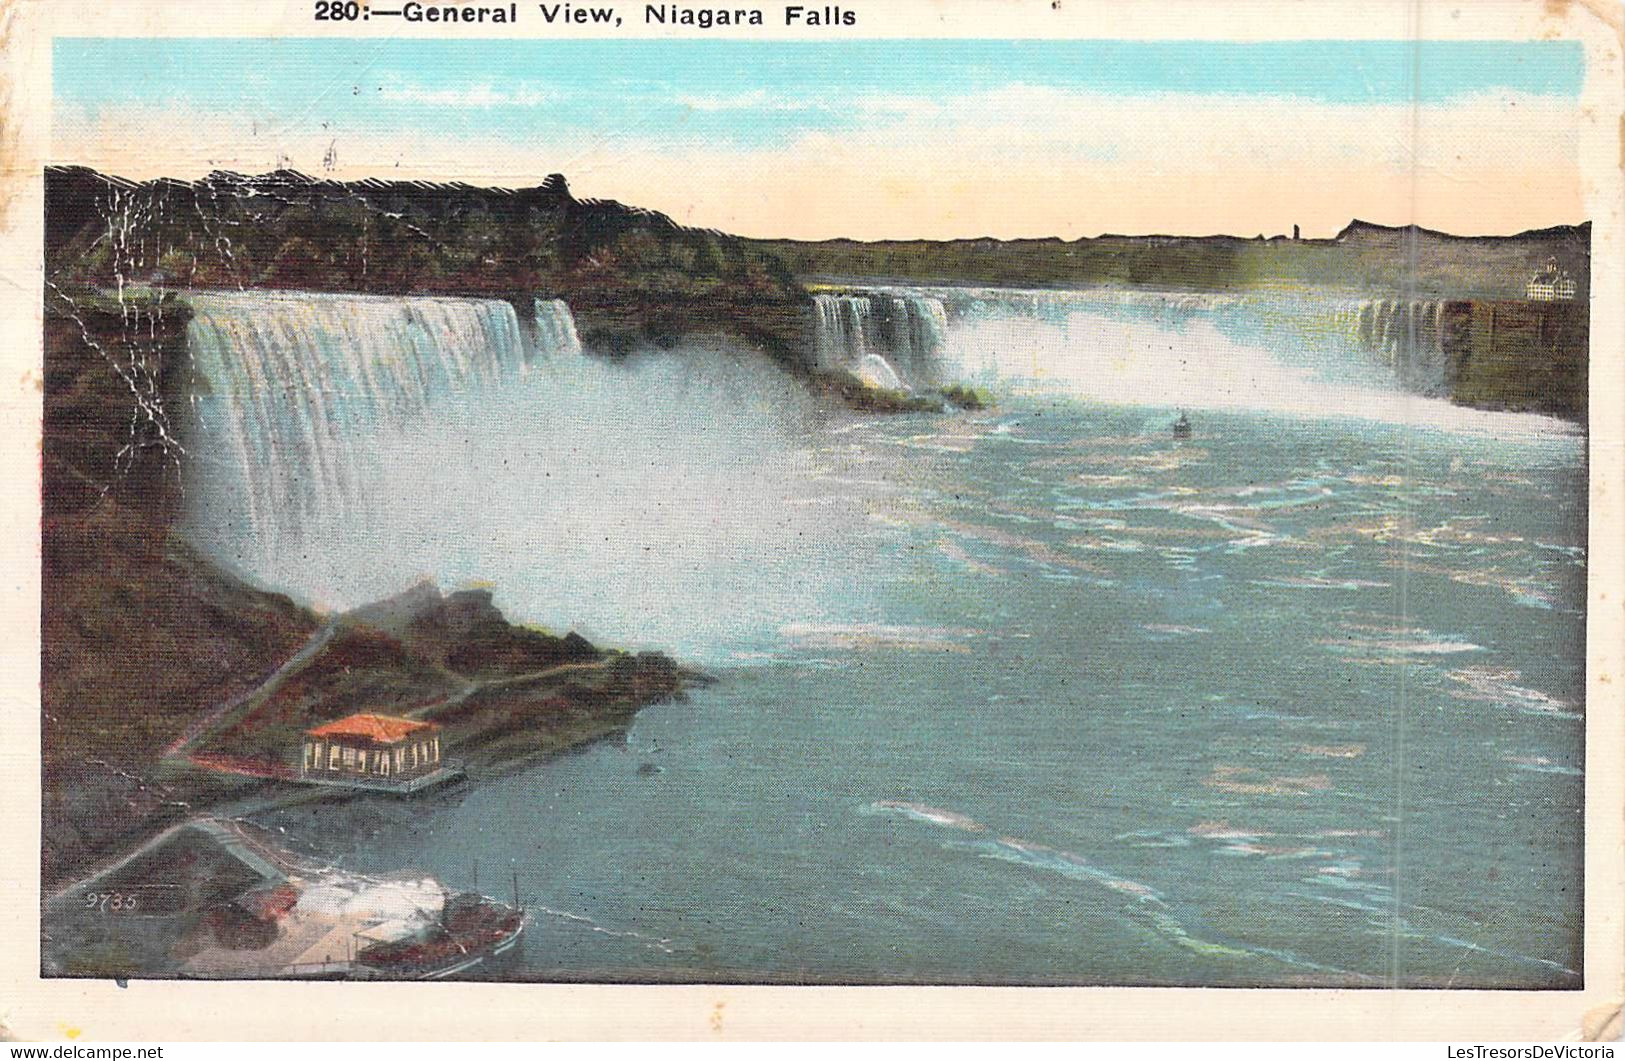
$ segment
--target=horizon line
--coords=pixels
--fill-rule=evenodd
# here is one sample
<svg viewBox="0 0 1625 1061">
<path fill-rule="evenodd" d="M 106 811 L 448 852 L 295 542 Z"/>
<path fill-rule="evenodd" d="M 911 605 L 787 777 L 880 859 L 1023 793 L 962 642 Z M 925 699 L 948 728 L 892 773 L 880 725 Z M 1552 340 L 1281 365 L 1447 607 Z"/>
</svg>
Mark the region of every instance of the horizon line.
<svg viewBox="0 0 1625 1061">
<path fill-rule="evenodd" d="M 1285 232 L 1245 235 L 1227 232 L 1181 233 L 1162 231 L 1138 233 L 1102 231 L 1094 235 L 1066 238 L 1056 235 L 998 237 L 984 234 L 941 238 L 919 237 L 891 237 L 869 238 L 841 235 L 811 239 L 782 236 L 748 236 L 710 226 L 689 225 L 675 220 L 665 211 L 612 198 L 578 197 L 568 190 L 568 175 L 551 172 L 537 185 L 478 184 L 466 181 L 376 177 L 344 178 L 315 176 L 287 166 L 251 174 L 216 167 L 197 178 L 158 176 L 137 180 L 104 171 L 85 163 L 47 162 L 42 166 L 42 178 L 53 170 L 82 172 L 127 190 L 157 184 L 200 185 L 217 176 L 250 182 L 274 178 L 312 185 L 410 187 L 428 190 L 469 191 L 511 195 L 547 190 L 545 181 L 557 175 L 566 181 L 563 197 L 581 204 L 611 204 L 640 213 L 659 216 L 678 228 L 753 242 L 815 244 L 847 242 L 856 244 L 921 243 L 943 244 L 983 242 L 1002 243 L 1041 242 L 1075 243 L 1111 239 L 1150 240 L 1232 240 L 1242 242 L 1282 242 L 1310 244 L 1337 244 L 1353 230 L 1366 228 L 1464 240 L 1511 240 L 1569 230 L 1589 229 L 1592 219 L 1533 227 L 1509 233 L 1461 233 L 1425 226 L 1415 222 L 1396 224 L 1368 221 L 1354 215 L 1332 236 L 1293 236 Z"/>
</svg>

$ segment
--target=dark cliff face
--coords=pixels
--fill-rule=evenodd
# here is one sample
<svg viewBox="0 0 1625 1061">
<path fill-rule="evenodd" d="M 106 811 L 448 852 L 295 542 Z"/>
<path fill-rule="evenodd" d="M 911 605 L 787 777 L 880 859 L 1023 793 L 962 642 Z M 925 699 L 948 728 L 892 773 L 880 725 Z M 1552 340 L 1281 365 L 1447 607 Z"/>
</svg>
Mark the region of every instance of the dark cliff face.
<svg viewBox="0 0 1625 1061">
<path fill-rule="evenodd" d="M 1449 394 L 1455 403 L 1480 408 L 1543 413 L 1584 424 L 1588 418 L 1589 340 L 1589 306 L 1580 301 L 1536 302 L 1524 300 L 1479 300 L 1446 303 L 1444 336 Z"/>
<path fill-rule="evenodd" d="M 249 689 L 302 644 L 317 625 L 314 617 L 285 597 L 252 588 L 203 559 L 171 532 L 182 503 L 181 463 L 188 458 L 169 421 L 183 371 L 186 310 L 172 300 L 132 299 L 124 303 L 48 292 L 45 321 L 42 527 L 42 753 L 44 777 L 44 873 L 48 881 L 69 874 L 137 823 L 175 815 L 191 793 L 157 780 L 150 771 L 157 757 L 199 711 Z"/>
<path fill-rule="evenodd" d="M 158 180 L 137 184 L 76 167 L 53 167 L 46 170 L 46 273 L 53 282 L 111 288 L 121 282 L 179 287 L 300 289 L 381 294 L 440 294 L 514 298 L 527 314 L 531 296 L 562 297 L 571 303 L 584 336 L 612 350 L 644 341 L 670 345 L 693 332 L 735 334 L 795 365 L 799 357 L 806 294 L 778 256 L 721 233 L 679 226 L 666 215 L 609 201 L 575 199 L 562 175 L 554 174 L 537 187 L 510 189 L 416 182 L 318 180 L 289 170 L 253 176 L 216 172 L 197 182 Z"/>
<path fill-rule="evenodd" d="M 514 760 L 601 732 L 646 702 L 675 693 L 682 682 L 670 660 L 606 654 L 577 635 L 556 636 L 510 624 L 484 591 L 417 590 L 353 617 L 324 645 L 313 641 L 322 619 L 285 596 L 254 587 L 191 548 L 180 532 L 188 451 L 177 427 L 190 387 L 185 300 L 155 292 L 187 286 L 474 295 L 514 299 L 527 315 L 534 296 L 565 297 L 580 306 L 582 331 L 614 344 L 675 343 L 694 331 L 741 336 L 793 363 L 805 294 L 776 260 L 719 234 L 685 229 L 652 212 L 574 199 L 562 177 L 522 191 L 375 181 L 339 185 L 288 173 L 134 184 L 81 169 L 51 169 L 46 180 L 42 570 L 43 877 L 52 882 L 75 876 L 113 849 L 246 783 L 184 761 L 191 753 L 276 766 L 304 724 L 354 710 L 430 706 L 474 683 L 494 689 L 462 699 L 449 731 L 468 744 L 498 741 Z M 215 715 L 255 688 L 259 705 L 240 717 Z M 260 686 L 308 644 L 316 647 L 273 688 Z"/>
<path fill-rule="evenodd" d="M 106 504 L 118 505 L 142 519 L 168 521 L 178 500 L 181 445 L 170 423 L 171 396 L 178 393 L 185 362 L 185 329 L 191 313 L 177 298 L 140 298 L 121 302 L 84 291 L 48 290 L 46 300 L 43 460 L 45 464 L 43 506 L 46 523 L 65 520 Z"/>
<path fill-rule="evenodd" d="M 268 664 L 303 641 L 316 622 L 283 596 L 255 591 L 201 559 L 171 533 L 182 507 L 182 463 L 189 458 L 171 423 L 183 373 L 186 311 L 171 300 L 131 300 L 124 304 L 56 296 L 48 298 L 45 323 L 42 527 L 43 699 L 48 718 L 57 711 L 72 722 L 45 732 L 48 764 L 58 740 L 69 746 L 97 725 L 124 736 L 111 750 L 138 755 L 162 734 L 163 720 L 254 680 Z M 144 718 L 148 724 L 140 735 L 128 730 Z"/>
<path fill-rule="evenodd" d="M 494 603 L 491 589 L 465 589 L 444 595 L 432 582 L 423 582 L 389 599 L 347 613 L 347 623 L 372 629 L 398 639 L 418 657 L 463 677 L 536 672 L 562 664 L 592 662 L 605 655 L 577 633 L 560 637 L 512 625 Z"/>
</svg>

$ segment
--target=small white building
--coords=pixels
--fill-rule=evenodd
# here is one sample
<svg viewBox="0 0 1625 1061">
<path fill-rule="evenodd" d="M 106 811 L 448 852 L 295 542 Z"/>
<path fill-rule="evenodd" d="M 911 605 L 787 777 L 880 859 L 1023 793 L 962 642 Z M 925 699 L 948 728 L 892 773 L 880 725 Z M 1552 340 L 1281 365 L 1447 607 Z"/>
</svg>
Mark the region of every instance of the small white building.
<svg viewBox="0 0 1625 1061">
<path fill-rule="evenodd" d="M 1530 278 L 1526 285 L 1526 298 L 1533 301 L 1570 301 L 1576 297 L 1577 284 L 1567 271 L 1560 268 L 1555 257 L 1548 259 L 1545 267 Z"/>
</svg>

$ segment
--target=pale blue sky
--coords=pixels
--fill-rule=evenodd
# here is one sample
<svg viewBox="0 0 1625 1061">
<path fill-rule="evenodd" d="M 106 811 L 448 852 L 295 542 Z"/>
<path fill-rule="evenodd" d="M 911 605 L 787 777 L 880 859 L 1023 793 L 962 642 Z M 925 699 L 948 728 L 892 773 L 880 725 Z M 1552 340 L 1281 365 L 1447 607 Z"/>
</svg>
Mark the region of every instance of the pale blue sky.
<svg viewBox="0 0 1625 1061">
<path fill-rule="evenodd" d="M 1302 223 L 1305 235 L 1330 235 L 1353 217 L 1462 231 L 1505 232 L 1584 219 L 1576 156 L 1585 55 L 1577 42 L 889 40 L 814 41 L 675 39 L 520 40 L 135 38 L 58 38 L 54 43 L 53 162 L 90 164 L 128 177 L 195 177 L 219 167 L 253 173 L 284 165 L 345 178 L 383 176 L 525 186 L 562 170 L 580 195 L 615 198 L 668 212 L 680 221 L 755 235 L 906 237 L 1091 235 L 1101 232 L 1277 233 Z"/>
<path fill-rule="evenodd" d="M 1578 43 L 1315 41 L 1250 43 L 1079 41 L 891 40 L 841 42 L 662 40 L 431 40 L 60 38 L 54 46 L 54 89 L 60 110 L 91 114 L 107 106 L 183 106 L 275 123 L 365 124 L 376 132 L 415 128 L 432 117 L 448 134 L 526 138 L 562 129 L 589 129 L 601 135 L 720 142 L 749 146 L 777 143 L 812 130 L 835 131 L 864 119 L 866 101 L 970 94 L 1015 84 L 1136 98 L 1171 93 L 1286 98 L 1336 104 L 1437 103 L 1481 93 L 1510 92 L 1575 98 L 1581 87 L 1584 59 Z"/>
</svg>

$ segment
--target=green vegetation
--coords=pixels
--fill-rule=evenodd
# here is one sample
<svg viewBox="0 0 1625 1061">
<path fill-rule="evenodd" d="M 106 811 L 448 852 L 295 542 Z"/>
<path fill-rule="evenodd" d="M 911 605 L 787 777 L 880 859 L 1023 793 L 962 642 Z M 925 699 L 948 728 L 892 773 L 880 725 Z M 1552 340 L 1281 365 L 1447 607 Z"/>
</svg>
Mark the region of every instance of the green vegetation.
<svg viewBox="0 0 1625 1061">
<path fill-rule="evenodd" d="M 432 584 L 425 584 L 344 617 L 330 642 L 249 709 L 205 737 L 199 753 L 275 767 L 292 765 L 306 729 L 362 710 L 433 720 L 445 726 L 447 743 L 456 756 L 488 765 L 529 760 L 624 726 L 642 705 L 678 694 L 686 683 L 699 679 L 660 654 L 603 653 L 574 632 L 562 638 L 507 623 L 484 590 L 464 591 L 442 596 Z"/>
<path fill-rule="evenodd" d="M 1482 408 L 1538 411 L 1583 422 L 1587 406 L 1590 225 L 1563 226 L 1504 237 L 1462 237 L 1412 227 L 1392 228 L 1355 221 L 1330 240 L 1219 237 L 1111 236 L 1076 240 L 832 241 L 758 241 L 756 245 L 779 256 L 814 289 L 879 281 L 1031 287 L 1141 287 L 1166 290 L 1338 292 L 1359 297 L 1444 300 L 1447 317 L 1472 320 L 1471 327 L 1450 327 L 1444 344 L 1450 360 L 1446 392 L 1456 403 Z M 1525 303 L 1523 285 L 1551 259 L 1577 281 L 1576 298 L 1570 303 Z M 986 403 L 986 395 L 950 388 L 942 393 L 948 403 L 974 409 Z M 892 403 L 856 392 L 842 395 L 859 408 L 892 409 Z"/>
<path fill-rule="evenodd" d="M 1242 290 L 1262 286 L 1306 286 L 1393 293 L 1413 297 L 1521 298 L 1523 282 L 1551 256 L 1578 278 L 1589 274 L 1590 224 L 1540 230 L 1509 237 L 1459 237 L 1414 227 L 1392 228 L 1355 221 L 1330 240 L 1109 235 L 1063 242 L 1059 239 L 916 241 L 753 241 L 753 246 L 782 258 L 796 275 L 809 280 L 862 278 L 1025 287 L 1141 287 L 1178 290 Z"/>
<path fill-rule="evenodd" d="M 944 398 L 950 405 L 967 410 L 978 410 L 990 408 L 994 403 L 991 395 L 985 390 L 960 383 L 956 383 L 944 388 L 941 392 Z"/>
<path fill-rule="evenodd" d="M 774 354 L 818 389 L 862 411 L 911 413 L 987 406 L 986 393 L 959 385 L 932 396 L 868 387 L 850 375 L 807 370 L 811 313 L 797 275 L 1038 286 L 1112 285 L 1224 290 L 1277 285 L 1323 286 L 1449 299 L 1452 398 L 1467 404 L 1585 417 L 1589 225 L 1483 239 L 1355 223 L 1331 241 L 1108 237 L 1090 240 L 824 242 L 752 241 L 679 226 L 659 213 L 572 197 L 561 177 L 522 191 L 376 181 L 345 184 L 285 173 L 135 184 L 72 167 L 46 173 L 42 595 L 44 878 L 56 882 L 158 825 L 264 783 L 159 764 L 217 710 L 254 691 L 316 633 L 320 619 L 288 598 L 251 586 L 192 550 L 173 530 L 181 505 L 181 448 L 169 412 L 185 403 L 187 307 L 172 287 L 276 287 L 376 293 L 445 293 L 529 300 L 540 293 L 569 300 L 586 341 L 610 352 L 702 334 L 735 336 Z M 363 708 L 422 713 L 495 761 L 515 761 L 616 729 L 635 709 L 696 679 L 662 657 L 607 654 L 579 638 L 514 628 L 479 594 L 438 594 L 358 615 L 286 680 L 202 735 L 202 747 L 217 754 L 276 761 L 309 724 Z M 1523 280 L 1550 256 L 1581 282 L 1576 303 L 1535 307 L 1519 301 Z"/>
<path fill-rule="evenodd" d="M 72 279 L 108 288 L 122 282 L 194 287 L 302 288 L 390 293 L 420 292 L 514 294 L 553 291 L 562 293 L 604 284 L 689 297 L 710 294 L 723 287 L 772 299 L 800 296 L 771 257 L 721 233 L 683 228 L 664 215 L 611 202 L 576 200 L 557 174 L 541 187 L 517 190 L 375 181 L 340 183 L 283 170 L 255 177 L 217 172 L 196 183 L 166 180 L 134 184 L 79 168 L 47 169 L 47 254 L 52 280 Z"/>
<path fill-rule="evenodd" d="M 819 242 L 755 241 L 755 245 L 782 258 L 797 276 L 805 278 L 868 278 L 903 280 L 927 283 L 977 283 L 998 286 L 1162 286 L 1182 288 L 1226 288 L 1242 282 L 1236 259 L 1237 240 L 1193 241 L 1160 241 L 1123 237 L 1104 237 L 1093 241 L 1028 240 L 878 241 L 831 240 Z"/>
<path fill-rule="evenodd" d="M 942 401 L 936 397 L 912 394 L 903 390 L 871 386 L 849 373 L 819 373 L 812 378 L 815 388 L 837 398 L 849 407 L 859 411 L 878 413 L 941 412 L 944 408 Z"/>
<path fill-rule="evenodd" d="M 417 715 L 445 725 L 447 738 L 455 753 L 489 768 L 507 769 L 625 730 L 638 708 L 653 701 L 682 697 L 685 686 L 708 680 L 657 653 L 630 654 L 615 652 L 595 661 L 561 665 L 541 672 L 486 682 L 467 696 L 445 702 Z"/>
</svg>

